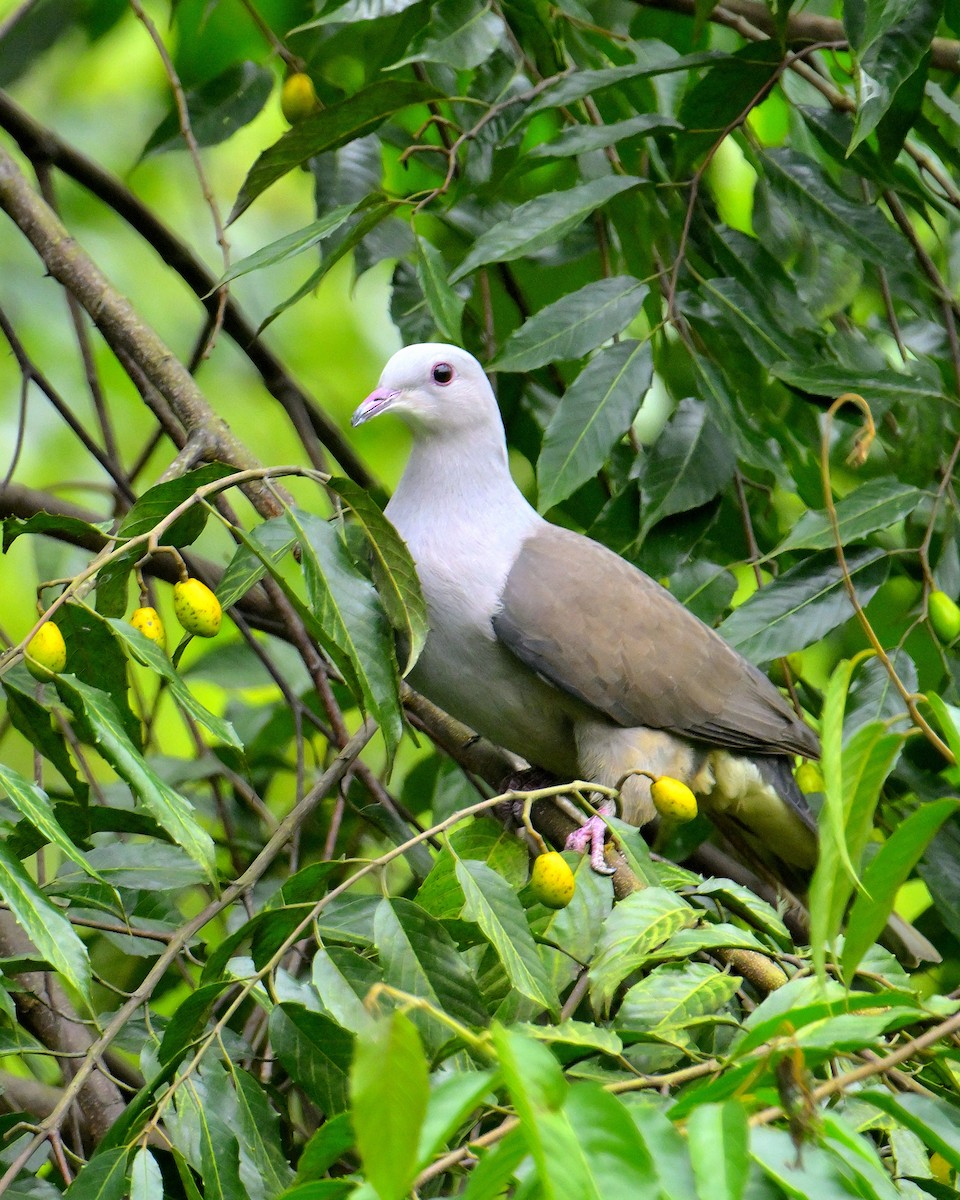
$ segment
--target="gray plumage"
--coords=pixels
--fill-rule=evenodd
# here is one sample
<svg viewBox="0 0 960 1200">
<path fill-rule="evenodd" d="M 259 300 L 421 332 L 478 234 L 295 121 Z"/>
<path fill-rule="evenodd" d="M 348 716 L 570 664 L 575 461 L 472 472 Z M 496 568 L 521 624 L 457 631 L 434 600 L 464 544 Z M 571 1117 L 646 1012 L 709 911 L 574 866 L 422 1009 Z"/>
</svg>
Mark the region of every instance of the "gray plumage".
<svg viewBox="0 0 960 1200">
<path fill-rule="evenodd" d="M 818 755 L 817 736 L 795 714 L 768 679 L 649 577 L 595 541 L 549 524 L 529 505 L 510 477 L 502 421 L 490 386 L 477 360 L 457 347 L 431 343 L 405 348 L 389 359 L 377 388 L 354 413 L 354 425 L 386 411 L 397 414 L 411 427 L 414 437 L 409 462 L 386 512 L 412 551 L 426 599 L 431 632 L 410 681 L 433 701 L 487 738 L 563 778 L 587 778 L 612 787 L 635 768 L 679 777 L 693 789 L 718 824 L 726 821 L 795 866 L 810 867 L 816 856 L 815 824 L 788 768 L 793 755 Z M 625 816 L 640 826 L 654 817 L 648 779 L 633 777 L 622 790 Z"/>
</svg>

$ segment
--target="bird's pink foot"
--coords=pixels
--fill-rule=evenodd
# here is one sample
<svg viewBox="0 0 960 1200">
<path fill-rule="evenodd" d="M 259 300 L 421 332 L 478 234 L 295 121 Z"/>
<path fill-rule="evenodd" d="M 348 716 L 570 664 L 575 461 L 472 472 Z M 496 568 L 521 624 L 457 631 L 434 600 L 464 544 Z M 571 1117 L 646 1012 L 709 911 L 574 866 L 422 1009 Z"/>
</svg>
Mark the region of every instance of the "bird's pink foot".
<svg viewBox="0 0 960 1200">
<path fill-rule="evenodd" d="M 589 818 L 581 827 L 570 834 L 565 843 L 565 849 L 583 853 L 589 848 L 591 867 L 595 872 L 606 875 L 612 875 L 616 869 L 607 865 L 604 858 L 604 844 L 607 830 L 602 816 L 611 815 L 616 808 L 611 802 L 606 802 L 598 808 L 598 814 Z"/>
</svg>

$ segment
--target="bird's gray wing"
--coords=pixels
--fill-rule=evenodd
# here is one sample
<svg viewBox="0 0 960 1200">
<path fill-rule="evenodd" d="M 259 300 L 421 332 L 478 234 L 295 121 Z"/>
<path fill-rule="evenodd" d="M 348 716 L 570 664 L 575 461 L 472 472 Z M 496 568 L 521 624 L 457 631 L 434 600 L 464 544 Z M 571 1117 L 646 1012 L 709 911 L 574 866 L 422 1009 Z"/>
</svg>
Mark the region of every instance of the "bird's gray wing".
<svg viewBox="0 0 960 1200">
<path fill-rule="evenodd" d="M 796 754 L 817 758 L 820 751 L 815 733 L 800 721 L 769 680 L 651 578 L 603 546 L 569 530 L 545 524 L 524 541 L 508 574 L 493 624 L 497 638 L 538 675 L 625 727 L 644 726 L 657 728 L 745 755 Z"/>
</svg>

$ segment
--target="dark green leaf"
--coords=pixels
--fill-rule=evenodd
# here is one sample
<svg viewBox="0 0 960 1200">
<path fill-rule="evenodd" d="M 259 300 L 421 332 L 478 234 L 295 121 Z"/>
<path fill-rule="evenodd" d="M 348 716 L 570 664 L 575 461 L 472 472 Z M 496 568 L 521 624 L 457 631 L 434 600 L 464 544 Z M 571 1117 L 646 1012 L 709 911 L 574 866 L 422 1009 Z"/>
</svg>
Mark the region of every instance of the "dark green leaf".
<svg viewBox="0 0 960 1200">
<path fill-rule="evenodd" d="M 547 306 L 531 317 L 510 336 L 491 368 L 496 371 L 526 372 L 548 363 L 580 358 L 625 329 L 639 311 L 650 289 L 629 277 L 614 277 L 589 284 Z"/>
<path fill-rule="evenodd" d="M 818 640 L 852 616 L 852 610 L 834 554 L 820 554 L 800 563 L 757 592 L 722 623 L 718 630 L 727 641 L 753 662 L 762 663 L 801 649 Z M 884 552 L 873 548 L 864 548 L 847 554 L 847 565 L 861 606 L 867 604 L 885 580 L 890 561 Z"/>
<path fill-rule="evenodd" d="M 454 290 L 450 283 L 450 273 L 440 251 L 428 241 L 418 237 L 417 242 L 418 257 L 417 277 L 439 334 L 447 341 L 458 345 L 461 341 L 462 318 L 465 302 Z"/>
<path fill-rule="evenodd" d="M 672 118 L 653 113 L 643 113 L 638 116 L 610 124 L 596 125 L 578 125 L 566 130 L 552 141 L 538 144 L 530 149 L 527 156 L 531 158 L 554 158 L 584 154 L 640 136 L 651 136 L 662 132 L 682 129 L 682 125 Z"/>
<path fill-rule="evenodd" d="M 680 403 L 663 432 L 654 444 L 645 462 L 641 481 L 643 505 L 641 530 L 643 534 L 665 517 L 697 507 L 714 498 L 732 478 L 736 463 L 734 451 L 712 418 L 706 403 L 685 397 Z"/>
<path fill-rule="evenodd" d="M 593 358 L 567 390 L 559 403 L 547 428 L 537 466 L 539 509 L 543 512 L 554 506 L 595 475 L 606 460 L 614 444 L 628 429 L 650 385 L 653 370 L 652 353 L 648 342 L 627 341 L 604 349 Z"/>
<path fill-rule="evenodd" d="M 4 841 L 0 839 L 0 895 L 11 914 L 27 935 L 41 956 L 56 970 L 90 1003 L 91 969 L 86 949 L 66 917 L 45 896 L 26 872 L 19 860 L 11 854 Z"/>
<path fill-rule="evenodd" d="M 270 1016 L 269 1025 L 271 1044 L 277 1057 L 290 1076 L 328 1116 L 347 1110 L 347 1077 L 353 1055 L 354 1037 L 327 1017 L 311 1012 L 299 1005 L 284 1003 L 274 1008 Z"/>
<path fill-rule="evenodd" d="M 458 70 L 472 70 L 490 57 L 506 34 L 501 17 L 493 12 L 489 3 L 480 4 L 473 0 L 445 0 L 444 4 L 434 11 L 432 20 L 414 40 L 405 56 L 392 65 L 396 67 L 413 62 L 444 63 Z"/>
<path fill-rule="evenodd" d="M 186 93 L 184 97 L 189 115 L 191 133 L 198 146 L 211 146 L 223 142 L 239 129 L 250 123 L 263 107 L 276 82 L 273 72 L 248 61 L 233 65 L 215 78 Z M 176 149 L 186 149 L 187 145 L 181 131 L 179 114 L 175 106 L 160 123 L 146 143 L 141 157 Z"/>
<path fill-rule="evenodd" d="M 261 154 L 246 177 L 229 218 L 233 222 L 265 190 L 284 175 L 315 156 L 342 146 L 375 130 L 391 115 L 410 106 L 441 98 L 441 93 L 428 84 L 410 80 L 379 80 L 342 101 L 308 117 L 283 135 L 278 142 Z"/>
<path fill-rule="evenodd" d="M 342 477 L 332 477 L 326 485 L 349 505 L 356 520 L 365 533 L 374 561 L 374 580 L 385 612 L 391 624 L 401 637 L 405 657 L 403 673 L 409 672 L 419 656 L 427 635 L 427 612 L 415 566 L 406 545 L 366 491 L 352 481 Z"/>
<path fill-rule="evenodd" d="M 122 1200 L 127 1190 L 127 1162 L 129 1150 L 126 1146 L 96 1154 L 80 1172 L 63 1194 L 70 1200 Z"/>
<path fill-rule="evenodd" d="M 540 196 L 516 208 L 509 217 L 489 228 L 476 239 L 468 253 L 452 274 L 450 283 L 455 283 L 479 267 L 492 262 L 506 262 L 556 244 L 561 238 L 579 225 L 593 212 L 621 193 L 640 185 L 643 181 L 635 178 L 611 175 L 578 185 L 570 189 Z"/>
<path fill-rule="evenodd" d="M 916 509 L 925 494 L 920 490 L 887 477 L 881 477 L 867 482 L 838 501 L 835 506 L 841 545 L 846 546 L 875 532 L 887 529 Z M 799 548 L 825 550 L 835 545 L 836 541 L 826 510 L 812 510 L 803 514 L 793 529 L 770 556 Z"/>
<path fill-rule="evenodd" d="M 250 255 L 234 263 L 218 282 L 219 287 L 236 278 L 253 271 L 289 260 L 319 244 L 328 236 L 340 228 L 362 205 L 346 204 L 337 207 L 306 227 L 273 242 Z"/>
</svg>

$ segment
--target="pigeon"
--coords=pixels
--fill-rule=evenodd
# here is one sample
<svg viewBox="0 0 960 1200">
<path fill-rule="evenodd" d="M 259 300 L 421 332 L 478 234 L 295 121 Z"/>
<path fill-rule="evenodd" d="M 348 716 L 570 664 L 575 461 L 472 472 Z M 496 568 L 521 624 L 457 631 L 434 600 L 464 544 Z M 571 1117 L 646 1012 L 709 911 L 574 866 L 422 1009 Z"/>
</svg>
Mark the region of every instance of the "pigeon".
<svg viewBox="0 0 960 1200">
<path fill-rule="evenodd" d="M 354 427 L 388 412 L 402 419 L 414 433 L 410 458 L 385 512 L 413 556 L 427 605 L 429 634 L 409 681 L 430 700 L 488 739 L 562 780 L 582 779 L 621 790 L 622 818 L 642 828 L 656 822 L 650 776 L 668 775 L 690 786 L 708 817 L 760 850 L 774 848 L 777 859 L 808 874 L 817 858 L 816 822 L 791 773 L 796 756 L 819 757 L 818 738 L 764 675 L 652 578 L 601 544 L 548 522 L 530 505 L 511 477 L 503 424 L 492 388 L 479 362 L 463 349 L 440 342 L 407 346 L 389 358 L 376 388 L 353 413 Z"/>
</svg>

